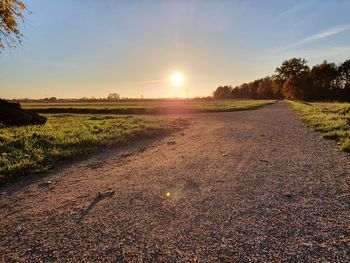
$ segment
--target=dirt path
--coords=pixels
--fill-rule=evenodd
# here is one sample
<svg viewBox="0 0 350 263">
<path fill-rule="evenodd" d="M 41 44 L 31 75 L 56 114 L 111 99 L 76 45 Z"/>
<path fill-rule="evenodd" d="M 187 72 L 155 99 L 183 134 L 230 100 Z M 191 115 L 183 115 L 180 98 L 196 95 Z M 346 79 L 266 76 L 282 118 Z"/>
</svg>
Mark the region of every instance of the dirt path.
<svg viewBox="0 0 350 263">
<path fill-rule="evenodd" d="M 34 180 L 0 189 L 0 259 L 5 262 L 17 261 L 24 262 L 92 262 L 235 262 L 260 261 L 319 262 L 324 261 L 341 262 L 350 261 L 350 158 L 345 154 L 337 151 L 334 143 L 323 139 L 317 134 L 305 128 L 286 103 L 282 102 L 251 111 L 193 115 L 191 128 L 154 142 L 150 141 L 133 147 L 104 153 L 74 165 L 70 165 L 41 180 Z"/>
</svg>

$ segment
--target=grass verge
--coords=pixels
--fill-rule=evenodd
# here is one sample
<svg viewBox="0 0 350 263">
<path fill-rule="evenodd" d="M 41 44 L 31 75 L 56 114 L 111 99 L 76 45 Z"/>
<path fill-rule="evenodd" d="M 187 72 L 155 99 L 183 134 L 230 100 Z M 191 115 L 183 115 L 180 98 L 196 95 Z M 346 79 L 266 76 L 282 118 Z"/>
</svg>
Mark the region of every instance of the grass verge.
<svg viewBox="0 0 350 263">
<path fill-rule="evenodd" d="M 15 127 L 8 128 L 4 127 L 0 127 L 0 184 L 15 180 L 22 176 L 45 171 L 52 169 L 57 162 L 63 160 L 95 153 L 104 148 L 119 145 L 124 145 L 134 140 L 150 137 L 171 132 L 177 129 L 181 129 L 187 125 L 187 121 L 183 119 L 169 120 L 162 119 L 158 117 L 147 117 L 104 115 L 84 115 L 62 114 L 53 114 L 47 115 L 48 119 L 46 126 L 37 126 Z"/>
<path fill-rule="evenodd" d="M 323 137 L 327 139 L 331 139 L 337 141 L 339 144 L 342 151 L 350 152 L 350 103 L 308 103 L 292 101 L 289 101 L 293 108 L 300 116 L 303 121 L 311 128 L 316 131 L 321 132 Z"/>
</svg>

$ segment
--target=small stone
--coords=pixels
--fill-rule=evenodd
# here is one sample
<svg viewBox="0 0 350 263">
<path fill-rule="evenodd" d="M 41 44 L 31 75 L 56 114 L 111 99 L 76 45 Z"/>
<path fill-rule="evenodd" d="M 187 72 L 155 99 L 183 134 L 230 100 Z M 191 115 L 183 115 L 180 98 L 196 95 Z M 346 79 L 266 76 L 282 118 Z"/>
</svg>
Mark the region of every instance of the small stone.
<svg viewBox="0 0 350 263">
<path fill-rule="evenodd" d="M 51 181 L 47 180 L 49 181 L 44 181 L 37 186 L 44 188 L 48 188 L 52 183 L 52 181 Z"/>
<path fill-rule="evenodd" d="M 309 247 L 311 247 L 313 244 L 309 242 L 304 242 L 302 243 L 301 244 L 301 245 Z"/>
<path fill-rule="evenodd" d="M 23 229 L 23 227 L 21 226 L 19 226 L 15 228 L 15 232 L 18 233 L 22 231 Z"/>
<path fill-rule="evenodd" d="M 269 163 L 269 161 L 262 159 L 259 160 L 260 162 Z"/>
<path fill-rule="evenodd" d="M 285 198 L 290 199 L 294 196 L 290 193 L 287 193 L 283 195 Z"/>
</svg>

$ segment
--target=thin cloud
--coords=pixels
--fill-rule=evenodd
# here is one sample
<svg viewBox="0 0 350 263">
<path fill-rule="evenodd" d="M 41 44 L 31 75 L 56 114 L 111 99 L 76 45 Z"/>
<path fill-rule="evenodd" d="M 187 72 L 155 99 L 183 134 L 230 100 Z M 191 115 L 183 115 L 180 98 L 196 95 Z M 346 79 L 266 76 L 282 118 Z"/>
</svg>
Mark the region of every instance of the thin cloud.
<svg viewBox="0 0 350 263">
<path fill-rule="evenodd" d="M 275 18 L 275 19 L 280 20 L 282 20 L 286 18 L 287 17 L 294 16 L 299 13 L 304 9 L 308 7 L 314 3 L 315 1 L 316 0 L 311 0 L 307 1 L 303 0 L 305 1 L 301 1 L 295 4 L 289 8 L 279 13 Z"/>
<path fill-rule="evenodd" d="M 312 35 L 300 40 L 293 44 L 278 50 L 276 51 L 279 52 L 284 51 L 292 48 L 300 46 L 304 44 L 321 40 L 338 34 L 341 33 L 350 29 L 350 24 L 346 25 L 340 25 L 330 28 L 326 30 L 313 35 Z"/>
<path fill-rule="evenodd" d="M 335 35 L 348 30 L 350 29 L 350 25 L 342 25 L 340 26 L 336 26 L 327 30 L 314 35 L 312 35 L 298 42 L 298 44 L 303 44 L 308 42 L 315 41 Z"/>
</svg>

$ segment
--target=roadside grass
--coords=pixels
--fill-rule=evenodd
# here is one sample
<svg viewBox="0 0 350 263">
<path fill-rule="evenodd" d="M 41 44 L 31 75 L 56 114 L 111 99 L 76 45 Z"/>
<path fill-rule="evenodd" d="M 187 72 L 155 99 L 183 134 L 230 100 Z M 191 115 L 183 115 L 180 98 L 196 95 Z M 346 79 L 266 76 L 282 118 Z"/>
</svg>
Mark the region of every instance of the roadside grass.
<svg viewBox="0 0 350 263">
<path fill-rule="evenodd" d="M 44 103 L 21 103 L 22 107 L 38 113 L 53 113 L 98 114 L 128 114 L 151 115 L 172 114 L 193 113 L 210 112 L 231 111 L 255 109 L 261 106 L 274 103 L 276 100 L 139 100 L 137 101 L 100 102 L 66 102 Z"/>
<path fill-rule="evenodd" d="M 9 127 L 0 126 L 0 184 L 7 182 L 16 180 L 20 177 L 49 170 L 59 161 L 95 153 L 105 148 L 120 145 L 124 145 L 134 140 L 151 137 L 157 135 L 168 133 L 178 129 L 182 129 L 188 124 L 187 120 L 181 119 L 166 120 L 158 117 L 142 116 L 92 115 L 56 114 L 49 114 L 47 123 L 43 126 Z"/>
<path fill-rule="evenodd" d="M 350 103 L 309 103 L 292 101 L 288 101 L 292 106 L 295 111 L 299 114 L 301 119 L 311 128 L 316 131 L 321 132 L 323 137 L 327 139 L 331 139 L 336 141 L 340 144 L 340 149 L 347 152 L 350 152 Z"/>
</svg>

